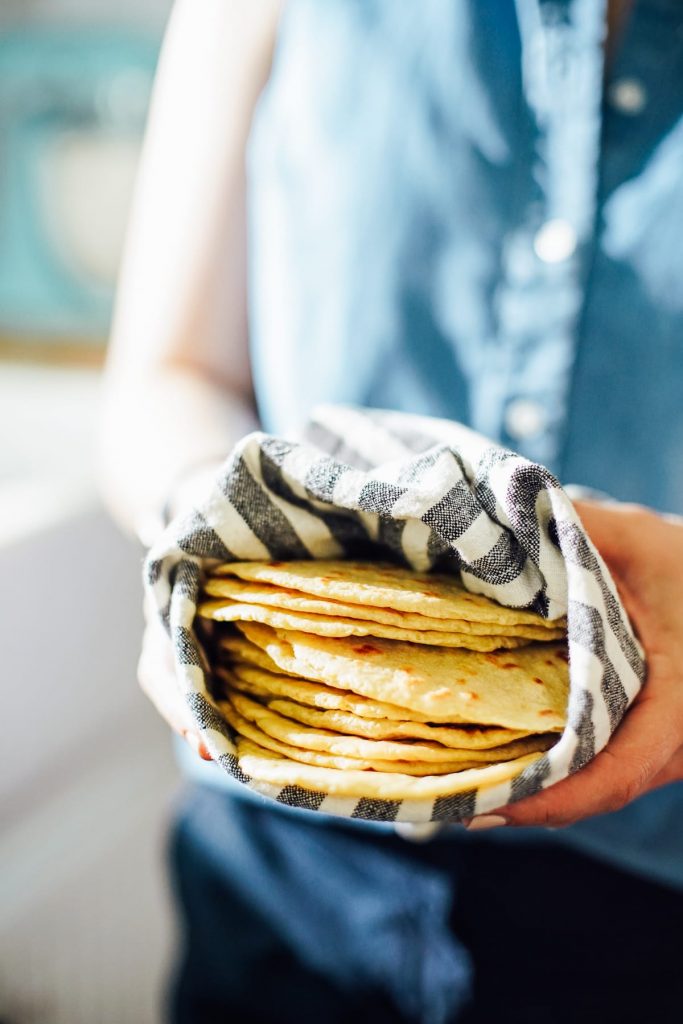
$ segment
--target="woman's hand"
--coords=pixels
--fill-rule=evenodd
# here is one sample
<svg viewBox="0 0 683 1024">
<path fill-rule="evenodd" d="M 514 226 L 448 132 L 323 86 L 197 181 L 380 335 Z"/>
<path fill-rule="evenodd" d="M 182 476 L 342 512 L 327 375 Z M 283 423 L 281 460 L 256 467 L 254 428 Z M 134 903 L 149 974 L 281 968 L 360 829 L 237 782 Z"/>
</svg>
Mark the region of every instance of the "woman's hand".
<svg viewBox="0 0 683 1024">
<path fill-rule="evenodd" d="M 173 730 L 183 737 L 197 754 L 205 760 L 212 760 L 211 755 L 197 733 L 196 726 L 183 699 L 176 680 L 171 641 L 153 610 L 146 601 L 145 608 L 146 627 L 144 632 L 142 650 L 138 665 L 138 678 L 141 688 Z"/>
<path fill-rule="evenodd" d="M 484 828 L 498 825 L 563 827 L 587 817 L 618 810 L 642 794 L 670 782 L 683 779 L 683 521 L 662 517 L 640 506 L 583 502 L 575 503 L 585 529 L 610 569 L 624 604 L 645 651 L 648 665 L 648 679 L 609 743 L 589 764 L 576 774 L 525 800 L 472 820 L 471 829 Z"/>
</svg>

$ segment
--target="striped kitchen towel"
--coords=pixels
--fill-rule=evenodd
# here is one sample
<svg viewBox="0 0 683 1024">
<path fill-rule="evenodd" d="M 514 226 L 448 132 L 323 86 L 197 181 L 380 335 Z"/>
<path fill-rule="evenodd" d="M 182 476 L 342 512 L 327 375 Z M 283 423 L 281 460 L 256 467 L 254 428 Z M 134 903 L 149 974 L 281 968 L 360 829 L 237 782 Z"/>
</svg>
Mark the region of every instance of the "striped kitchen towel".
<svg viewBox="0 0 683 1024">
<path fill-rule="evenodd" d="M 221 768 L 245 785 L 285 803 L 329 813 L 385 821 L 457 820 L 486 812 L 529 795 L 582 767 L 605 745 L 645 679 L 644 659 L 607 569 L 585 533 L 572 504 L 557 480 L 544 468 L 494 444 L 456 423 L 398 413 L 334 406 L 317 409 L 300 442 L 259 433 L 250 434 L 237 445 L 194 510 L 170 523 L 145 560 L 145 585 L 173 642 L 178 680 L 205 744 Z M 570 691 L 567 726 L 557 744 L 508 782 L 432 800 L 385 801 L 338 798 L 293 786 L 279 787 L 249 778 L 239 767 L 229 727 L 214 708 L 207 685 L 207 661 L 193 627 L 203 569 L 228 561 L 386 557 L 422 572 L 438 565 L 439 571 L 458 573 L 466 587 L 508 606 L 530 608 L 551 619 L 567 614 L 570 664 Z"/>
</svg>

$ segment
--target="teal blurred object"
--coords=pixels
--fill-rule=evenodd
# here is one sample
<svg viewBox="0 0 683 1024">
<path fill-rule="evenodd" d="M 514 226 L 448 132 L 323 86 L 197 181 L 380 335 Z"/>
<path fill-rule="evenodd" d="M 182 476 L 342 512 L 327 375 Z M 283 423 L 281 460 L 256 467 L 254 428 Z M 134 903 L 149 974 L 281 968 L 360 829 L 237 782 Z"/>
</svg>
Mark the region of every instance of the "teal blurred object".
<svg viewBox="0 0 683 1024">
<path fill-rule="evenodd" d="M 97 29 L 61 31 L 31 28 L 0 35 L 0 334 L 30 339 L 83 341 L 105 337 L 111 306 L 113 286 L 132 180 L 160 41 L 137 33 Z"/>
</svg>

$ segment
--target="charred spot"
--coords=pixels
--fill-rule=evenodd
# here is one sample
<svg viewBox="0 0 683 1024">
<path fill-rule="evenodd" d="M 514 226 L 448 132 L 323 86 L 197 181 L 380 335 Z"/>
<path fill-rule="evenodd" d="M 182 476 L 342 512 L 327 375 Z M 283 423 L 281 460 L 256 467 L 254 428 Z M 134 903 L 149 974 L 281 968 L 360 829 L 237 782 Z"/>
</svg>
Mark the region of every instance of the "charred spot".
<svg viewBox="0 0 683 1024">
<path fill-rule="evenodd" d="M 546 716 L 553 715 L 554 713 L 551 709 L 547 709 L 540 712 L 539 713 L 540 716 Z"/>
<path fill-rule="evenodd" d="M 507 669 L 514 669 L 519 668 L 519 664 L 514 662 L 506 662 L 501 665 L 502 668 Z"/>
<path fill-rule="evenodd" d="M 361 644 L 352 648 L 355 653 L 363 655 L 367 655 L 380 653 L 379 649 L 369 644 Z"/>
<path fill-rule="evenodd" d="M 564 650 L 556 652 L 555 656 L 559 659 L 565 662 L 569 663 L 569 658 L 568 651 Z"/>
<path fill-rule="evenodd" d="M 544 685 L 544 684 L 543 680 L 537 677 L 533 677 L 533 682 L 539 685 Z"/>
</svg>

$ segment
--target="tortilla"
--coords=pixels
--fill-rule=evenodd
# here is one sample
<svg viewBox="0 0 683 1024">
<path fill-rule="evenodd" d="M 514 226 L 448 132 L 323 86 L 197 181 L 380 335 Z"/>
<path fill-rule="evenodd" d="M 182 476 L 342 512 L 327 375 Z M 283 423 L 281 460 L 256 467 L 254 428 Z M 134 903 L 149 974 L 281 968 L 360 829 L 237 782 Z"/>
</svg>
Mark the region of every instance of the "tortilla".
<svg viewBox="0 0 683 1024">
<path fill-rule="evenodd" d="M 528 609 L 510 609 L 464 589 L 455 579 L 382 564 L 313 561 L 307 562 L 234 563 L 219 567 L 205 585 L 197 614 L 222 624 L 212 628 L 214 687 L 218 708 L 235 731 L 239 768 L 257 784 L 301 787 L 332 795 L 394 801 L 425 801 L 493 786 L 517 775 L 552 746 L 565 723 L 568 694 L 568 670 L 564 620 L 550 622 Z"/>
<path fill-rule="evenodd" d="M 236 631 L 228 633 L 221 633 L 214 639 L 218 654 L 225 652 L 234 662 L 247 663 L 270 673 L 286 676 L 292 675 L 277 666 L 265 652 L 250 641 L 242 634 Z"/>
<path fill-rule="evenodd" d="M 229 702 L 225 702 L 220 707 L 227 720 L 238 735 L 238 754 L 240 747 L 240 739 L 245 737 L 265 748 L 284 755 L 294 761 L 325 768 L 333 768 L 345 771 L 374 771 L 390 774 L 396 773 L 421 776 L 449 774 L 474 767 L 476 762 L 457 761 L 437 763 L 414 761 L 399 762 L 387 760 L 376 760 L 369 758 L 355 758 L 292 746 L 266 733 L 240 715 Z"/>
<path fill-rule="evenodd" d="M 265 624 L 278 629 L 298 631 L 331 638 L 357 636 L 381 637 L 419 644 L 458 647 L 481 651 L 491 651 L 503 648 L 518 648 L 531 642 L 524 637 L 498 635 L 489 637 L 466 633 L 453 633 L 441 631 L 419 631 L 401 628 L 378 622 L 365 622 L 355 619 L 331 619 L 323 616 L 286 611 L 254 604 L 237 604 L 218 600 L 201 602 L 197 613 L 202 617 L 225 622 L 255 622 Z"/>
<path fill-rule="evenodd" d="M 371 642 L 345 638 L 330 638 L 273 629 L 265 625 L 241 623 L 239 629 L 253 642 L 260 646 L 277 665 L 301 677 L 419 712 L 431 721 L 448 720 L 501 726 L 535 732 L 546 732 L 564 727 L 569 684 L 566 648 L 558 643 L 532 644 L 513 652 L 504 651 L 485 654 L 454 648 L 440 648 L 375 638 Z"/>
<path fill-rule="evenodd" d="M 390 564 L 353 561 L 236 562 L 224 564 L 212 570 L 214 576 L 235 576 L 244 580 L 270 584 L 332 600 L 370 607 L 386 608 L 435 618 L 461 620 L 511 626 L 526 624 L 553 630 L 566 627 L 565 620 L 550 621 L 529 610 L 507 608 L 488 598 L 466 590 L 451 576 L 417 572 Z"/>
<path fill-rule="evenodd" d="M 466 724 L 430 724 L 416 713 L 373 702 L 368 699 L 333 689 L 323 685 L 267 673 L 241 663 L 234 663 L 228 670 L 219 669 L 219 677 L 227 687 L 264 700 L 274 709 L 302 723 L 377 739 L 407 738 L 432 740 L 457 749 L 490 749 L 524 739 L 531 741 L 544 740 L 546 736 L 532 736 L 523 730 L 513 730 L 492 726 L 477 726 Z M 278 700 L 287 705 L 289 710 L 275 706 Z M 386 707 L 391 714 L 383 714 Z M 406 716 L 415 715 L 417 720 Z"/>
<path fill-rule="evenodd" d="M 232 663 L 229 667 L 229 675 L 234 678 L 231 682 L 237 689 L 244 690 L 246 686 L 251 687 L 247 691 L 258 697 L 283 696 L 314 707 L 347 711 L 365 718 L 399 721 L 414 721 L 426 723 L 428 719 L 424 715 L 355 694 L 349 691 L 345 692 L 322 684 L 289 676 L 267 673 L 247 663 Z"/>
<path fill-rule="evenodd" d="M 374 761 L 413 762 L 457 762 L 466 761 L 477 762 L 506 759 L 491 756 L 489 751 L 475 750 L 462 751 L 446 747 L 435 742 L 406 739 L 390 740 L 369 739 L 340 733 L 329 730 L 312 728 L 285 717 L 239 693 L 232 693 L 229 701 L 241 717 L 255 725 L 269 736 L 293 747 L 319 751 L 344 757 L 365 758 Z"/>
<path fill-rule="evenodd" d="M 203 589 L 204 594 L 210 597 L 223 599 L 223 603 L 254 604 L 315 616 L 320 615 L 335 621 L 357 619 L 367 622 L 378 622 L 404 630 L 449 632 L 457 634 L 470 633 L 488 636 L 500 634 L 544 641 L 561 637 L 564 631 L 562 625 L 556 628 L 543 621 L 541 625 L 517 625 L 431 617 L 423 614 L 400 611 L 375 606 L 328 600 L 301 592 L 267 584 L 249 582 L 233 578 L 208 578 Z"/>
<path fill-rule="evenodd" d="M 383 720 L 366 719 L 341 711 L 310 708 L 292 701 L 276 698 L 268 701 L 268 710 L 310 727 L 373 740 L 426 740 L 460 752 L 467 751 L 473 760 L 487 760 L 492 762 L 509 759 L 529 753 L 548 749 L 557 739 L 557 735 L 539 734 L 517 739 L 506 730 L 492 729 L 501 742 L 495 744 L 485 735 L 485 730 L 464 726 L 438 726 L 409 722 L 390 722 Z"/>
<path fill-rule="evenodd" d="M 236 746 L 241 770 L 253 780 L 272 786 L 294 786 L 335 797 L 396 801 L 424 801 L 447 797 L 498 785 L 515 776 L 538 760 L 543 755 L 534 754 L 483 768 L 465 769 L 443 776 L 411 777 L 407 774 L 351 770 L 338 770 L 304 764 L 269 750 L 250 740 L 238 736 Z M 403 812 L 407 814 L 410 805 L 404 805 Z"/>
</svg>

